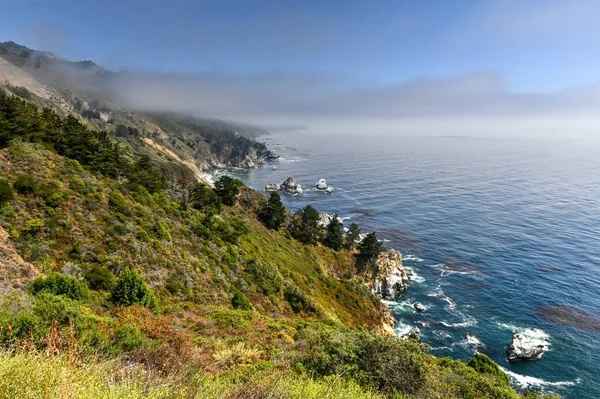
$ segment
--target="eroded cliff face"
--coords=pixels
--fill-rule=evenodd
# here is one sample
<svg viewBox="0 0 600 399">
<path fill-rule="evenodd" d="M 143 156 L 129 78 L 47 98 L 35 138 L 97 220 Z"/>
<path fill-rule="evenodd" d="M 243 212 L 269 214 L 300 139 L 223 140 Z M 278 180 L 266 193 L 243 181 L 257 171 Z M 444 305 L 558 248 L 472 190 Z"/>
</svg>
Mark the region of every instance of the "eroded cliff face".
<svg viewBox="0 0 600 399">
<path fill-rule="evenodd" d="M 368 269 L 367 276 L 367 281 L 373 294 L 378 295 L 381 299 L 391 300 L 395 299 L 399 294 L 405 291 L 412 279 L 412 270 L 407 268 L 403 268 L 402 261 L 402 254 L 395 250 L 391 249 L 380 253 L 372 266 Z"/>
<path fill-rule="evenodd" d="M 24 290 L 29 284 L 40 272 L 32 265 L 24 260 L 17 252 L 13 242 L 10 240 L 9 235 L 1 226 L 0 229 L 0 298 L 5 295 L 15 290 Z"/>
</svg>

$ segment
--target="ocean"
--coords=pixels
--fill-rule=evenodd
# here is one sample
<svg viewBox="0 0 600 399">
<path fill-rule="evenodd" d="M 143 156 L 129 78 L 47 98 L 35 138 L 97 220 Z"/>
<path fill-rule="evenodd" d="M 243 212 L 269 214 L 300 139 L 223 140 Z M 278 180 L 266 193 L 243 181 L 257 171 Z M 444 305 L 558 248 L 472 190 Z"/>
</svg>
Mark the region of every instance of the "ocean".
<svg viewBox="0 0 600 399">
<path fill-rule="evenodd" d="M 600 143 L 573 140 L 457 137 L 387 137 L 369 133 L 362 136 L 320 135 L 308 130 L 296 133 L 276 133 L 262 138 L 281 158 L 262 167 L 246 170 L 228 171 L 255 189 L 262 190 L 267 183 L 280 183 L 291 175 L 306 189 L 323 177 L 334 190 L 331 194 L 308 190 L 303 197 L 283 196 L 284 204 L 293 211 L 310 204 L 319 210 L 344 217 L 347 224 L 357 222 L 364 232 L 376 231 L 388 247 L 400 250 L 404 256 L 404 265 L 413 268 L 418 277 L 401 297 L 387 303 L 398 322 L 397 330 L 401 332 L 411 326 L 420 327 L 423 342 L 429 345 L 432 354 L 467 360 L 477 351 L 487 354 L 506 371 L 516 388 L 540 389 L 574 399 L 600 399 L 600 331 L 600 213 Z M 539 360 L 512 362 L 506 361 L 506 351 L 514 332 L 525 332 L 549 347 Z M 425 304 L 427 311 L 418 314 L 410 305 L 416 302 Z"/>
</svg>

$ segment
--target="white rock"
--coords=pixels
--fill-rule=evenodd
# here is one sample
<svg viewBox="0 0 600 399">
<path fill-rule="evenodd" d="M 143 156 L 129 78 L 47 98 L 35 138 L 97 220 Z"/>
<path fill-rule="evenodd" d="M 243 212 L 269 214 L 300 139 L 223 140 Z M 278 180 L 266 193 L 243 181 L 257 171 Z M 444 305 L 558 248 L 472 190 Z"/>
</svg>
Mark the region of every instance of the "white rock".
<svg viewBox="0 0 600 399">
<path fill-rule="evenodd" d="M 321 179 L 315 183 L 314 187 L 318 189 L 319 190 L 326 190 L 328 187 L 325 179 Z"/>
<path fill-rule="evenodd" d="M 408 268 L 403 268 L 402 263 L 402 254 L 395 250 L 388 250 L 379 254 L 375 262 L 375 266 L 372 270 L 371 281 L 371 289 L 372 293 L 384 299 L 393 300 L 401 293 L 405 291 L 412 279 L 412 270 Z"/>
<path fill-rule="evenodd" d="M 531 360 L 540 358 L 544 352 L 549 349 L 549 344 L 547 340 L 548 336 L 541 330 L 526 330 L 525 332 L 514 334 L 512 340 L 511 344 L 507 352 L 507 356 L 508 360 Z"/>
<path fill-rule="evenodd" d="M 272 184 L 267 184 L 265 188 L 265 191 L 279 191 L 280 189 L 280 184 L 274 183 L 270 183 Z"/>
</svg>

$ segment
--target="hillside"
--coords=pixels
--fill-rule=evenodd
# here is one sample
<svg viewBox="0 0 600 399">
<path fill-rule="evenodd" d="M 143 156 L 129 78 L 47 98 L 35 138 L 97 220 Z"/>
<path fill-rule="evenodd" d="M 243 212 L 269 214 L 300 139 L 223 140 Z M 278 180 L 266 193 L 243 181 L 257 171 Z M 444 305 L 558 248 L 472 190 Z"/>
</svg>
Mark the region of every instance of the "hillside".
<svg viewBox="0 0 600 399">
<path fill-rule="evenodd" d="M 109 134 L 102 122 L 65 108 L 52 97 L 44 98 L 10 85 L 0 96 L 0 251 L 4 260 L 0 265 L 0 397 L 137 398 L 519 398 L 503 372 L 485 356 L 477 354 L 469 364 L 431 356 L 420 342 L 382 334 L 390 313 L 363 281 L 364 268 L 376 268 L 364 245 L 345 241 L 315 224 L 319 213 L 310 206 L 295 215 L 285 211 L 275 195 L 268 199 L 233 179 L 221 178 L 213 188 L 190 177 L 193 172 L 181 162 L 193 158 L 195 165 L 261 155 L 252 139 L 234 132 L 220 134 L 211 127 L 223 123 L 176 115 L 132 113 L 129 120 L 157 125 L 167 137 L 145 135 L 130 125 Z M 65 114 L 37 107 L 49 100 Z M 175 144 L 197 138 L 197 144 L 179 148 Z M 127 113 L 123 110 L 112 113 L 114 119 Z M 374 249 L 380 250 L 374 235 Z"/>
</svg>

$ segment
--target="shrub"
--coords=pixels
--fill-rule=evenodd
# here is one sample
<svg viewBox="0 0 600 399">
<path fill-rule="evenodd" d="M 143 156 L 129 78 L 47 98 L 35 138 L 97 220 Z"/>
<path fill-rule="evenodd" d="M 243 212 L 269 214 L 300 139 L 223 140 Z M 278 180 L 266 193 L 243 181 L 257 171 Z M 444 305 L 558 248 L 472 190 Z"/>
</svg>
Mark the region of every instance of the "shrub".
<svg viewBox="0 0 600 399">
<path fill-rule="evenodd" d="M 28 174 L 20 174 L 16 179 L 15 183 L 13 184 L 13 188 L 19 193 L 23 195 L 30 195 L 35 193 L 37 189 L 38 183 L 36 179 L 32 176 Z"/>
<path fill-rule="evenodd" d="M 134 350 L 140 346 L 144 342 L 144 337 L 140 330 L 135 326 L 128 324 L 124 324 L 124 325 L 117 327 L 114 332 L 113 347 L 119 352 L 130 352 Z"/>
<path fill-rule="evenodd" d="M 270 295 L 280 292 L 282 285 L 282 279 L 276 266 L 266 263 L 260 263 L 254 260 L 250 260 L 247 264 L 245 269 L 250 278 L 256 283 L 264 295 Z"/>
<path fill-rule="evenodd" d="M 324 376 L 346 372 L 347 377 L 352 377 L 366 387 L 374 388 L 389 395 L 401 394 L 422 397 L 417 395 L 425 385 L 428 367 L 425 353 L 418 343 L 408 340 L 403 340 L 393 336 L 384 337 L 378 334 L 364 331 L 339 331 L 330 328 L 317 331 L 308 331 L 304 343 L 304 349 L 299 359 L 309 372 L 317 376 Z"/>
<path fill-rule="evenodd" d="M 137 304 L 151 308 L 156 307 L 156 299 L 148 286 L 144 280 L 137 271 L 129 269 L 121 273 L 112 290 L 110 297 L 111 301 L 117 305 L 126 305 L 128 306 Z"/>
<path fill-rule="evenodd" d="M 236 291 L 233 296 L 231 302 L 234 309 L 247 310 L 247 311 L 252 310 L 252 306 L 249 301 L 245 294 L 239 291 Z"/>
<path fill-rule="evenodd" d="M 69 188 L 77 193 L 82 194 L 86 194 L 87 192 L 87 187 L 84 181 L 76 177 L 71 177 L 69 184 Z"/>
<path fill-rule="evenodd" d="M 141 230 L 136 234 L 136 238 L 140 241 L 143 242 L 150 242 L 150 238 L 148 234 L 145 230 Z"/>
<path fill-rule="evenodd" d="M 55 321 L 62 325 L 66 325 L 73 324 L 77 327 L 81 327 L 83 317 L 78 303 L 66 297 L 62 296 L 54 295 L 48 292 L 44 292 L 35 298 L 33 308 L 35 314 L 48 324 Z"/>
<path fill-rule="evenodd" d="M 292 309 L 295 313 L 303 312 L 316 314 L 317 311 L 309 297 L 299 288 L 291 286 L 286 288 L 284 292 L 284 297 L 289 304 Z"/>
<path fill-rule="evenodd" d="M 211 187 L 204 183 L 196 183 L 189 186 L 189 200 L 194 208 L 210 214 L 220 213 L 221 209 L 221 200 L 220 198 Z"/>
<path fill-rule="evenodd" d="M 289 226 L 290 234 L 296 239 L 305 244 L 313 245 L 316 244 L 321 230 L 318 222 L 320 217 L 318 211 L 313 207 L 309 205 L 295 213 L 292 223 Z"/>
<path fill-rule="evenodd" d="M 500 369 L 498 365 L 487 356 L 483 354 L 476 353 L 467 365 L 472 368 L 480 374 L 491 377 L 496 379 L 503 384 L 509 386 L 510 382 L 506 374 Z"/>
<path fill-rule="evenodd" d="M 114 285 L 114 277 L 107 267 L 98 265 L 94 265 L 84 273 L 84 277 L 86 280 L 90 288 L 96 290 L 111 290 Z"/>
<path fill-rule="evenodd" d="M 63 201 L 63 198 L 60 193 L 54 193 L 45 199 L 46 205 L 51 208 L 59 208 Z"/>
<path fill-rule="evenodd" d="M 58 273 L 50 273 L 46 278 L 40 277 L 36 278 L 32 283 L 30 287 L 31 294 L 39 294 L 43 292 L 47 292 L 56 295 L 61 295 L 74 300 L 88 300 L 90 295 L 86 285 L 75 279 Z"/>
<path fill-rule="evenodd" d="M 22 231 L 21 236 L 26 239 L 34 239 L 38 237 L 43 227 L 43 222 L 40 218 L 35 218 L 27 221 L 24 226 Z"/>
<path fill-rule="evenodd" d="M 0 205 L 2 205 L 9 201 L 10 201 L 14 198 L 14 194 L 13 189 L 10 184 L 7 180 L 2 179 L 1 181 L 0 179 Z"/>
<path fill-rule="evenodd" d="M 119 193 L 114 191 L 109 194 L 108 201 L 108 205 L 110 210 L 116 213 L 126 214 L 127 210 L 125 202 L 122 195 Z"/>
<path fill-rule="evenodd" d="M 158 238 L 162 240 L 171 241 L 171 236 L 167 227 L 165 223 L 159 221 L 155 223 L 153 227 L 153 231 L 157 237 Z"/>
</svg>

